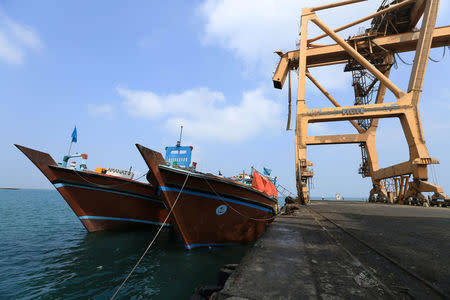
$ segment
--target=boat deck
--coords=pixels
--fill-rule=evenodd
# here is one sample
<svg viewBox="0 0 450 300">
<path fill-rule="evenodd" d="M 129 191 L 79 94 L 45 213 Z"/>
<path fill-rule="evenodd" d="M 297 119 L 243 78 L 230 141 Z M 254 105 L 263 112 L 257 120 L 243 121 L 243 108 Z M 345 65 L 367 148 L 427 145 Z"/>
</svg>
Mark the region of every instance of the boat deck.
<svg viewBox="0 0 450 300">
<path fill-rule="evenodd" d="M 301 299 L 305 298 L 340 299 L 356 298 L 361 299 L 411 298 L 428 299 L 448 299 L 450 295 L 450 208 L 430 208 L 343 201 L 315 201 L 307 207 L 303 206 L 293 215 L 278 217 L 249 251 L 227 281 L 222 291 L 217 295 L 215 299 L 226 299 L 233 296 L 249 299 Z"/>
</svg>

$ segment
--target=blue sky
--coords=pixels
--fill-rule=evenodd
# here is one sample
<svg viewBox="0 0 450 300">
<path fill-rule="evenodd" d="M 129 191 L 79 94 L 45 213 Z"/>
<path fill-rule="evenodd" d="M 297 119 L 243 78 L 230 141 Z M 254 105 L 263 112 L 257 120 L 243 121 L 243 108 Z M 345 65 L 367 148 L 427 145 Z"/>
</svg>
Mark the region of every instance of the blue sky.
<svg viewBox="0 0 450 300">
<path fill-rule="evenodd" d="M 280 183 L 295 191 L 293 131 L 285 132 L 287 92 L 273 89 L 271 78 L 278 60 L 273 50 L 294 50 L 298 35 L 300 9 L 318 1 L 263 1 L 207 0 L 203 1 L 4 1 L 0 7 L 0 125 L 0 161 L 4 170 L 0 175 L 0 185 L 31 188 L 52 188 L 39 172 L 12 144 L 16 143 L 48 152 L 59 162 L 67 151 L 73 126 L 78 127 L 78 143 L 73 146 L 74 151 L 89 153 L 88 167 L 133 168 L 141 173 L 146 170 L 144 163 L 134 146 L 136 142 L 160 151 L 176 142 L 180 125 L 184 125 L 184 144 L 194 145 L 194 158 L 200 170 L 215 173 L 219 170 L 230 176 L 251 166 L 272 168 Z M 448 75 L 449 55 L 440 63 L 429 63 L 421 105 L 424 130 L 431 156 L 442 161 L 436 168 L 439 183 L 449 192 L 449 174 L 450 160 L 446 154 L 450 127 L 450 92 Z M 314 195 L 333 195 L 337 192 L 349 196 L 367 196 L 371 186 L 370 180 L 361 178 L 357 173 L 360 160 L 360 149 L 355 145 L 319 146 L 307 149 L 309 158 L 315 165 Z M 380 167 L 408 159 L 407 147 L 398 120 L 382 120 L 377 136 Z M 343 74 L 341 66 L 311 71 L 343 105 L 353 102 L 349 74 Z M 310 134 L 326 134 L 352 130 L 345 124 L 329 123 L 311 126 Z M 348 14 L 348 8 L 318 14 L 331 28 L 343 24 L 342 17 Z M 348 21 L 374 11 L 381 1 L 370 1 L 352 6 L 352 15 Z M 330 106 L 309 83 L 307 87 L 307 101 L 310 108 Z M 409 67 L 400 63 L 392 75 L 393 81 L 406 90 Z M 450 25 L 448 1 L 442 1 L 438 25 Z M 442 49 L 434 49 L 431 55 L 436 58 L 442 56 Z M 344 37 L 356 32 L 357 28 L 340 35 Z M 412 61 L 411 55 L 403 54 L 403 59 Z"/>
</svg>

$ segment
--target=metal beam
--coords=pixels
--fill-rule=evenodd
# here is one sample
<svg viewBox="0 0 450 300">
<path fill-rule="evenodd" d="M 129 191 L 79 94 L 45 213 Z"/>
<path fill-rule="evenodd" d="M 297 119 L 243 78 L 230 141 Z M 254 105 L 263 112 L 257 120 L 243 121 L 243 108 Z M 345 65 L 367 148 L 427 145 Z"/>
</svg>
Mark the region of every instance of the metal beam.
<svg viewBox="0 0 450 300">
<path fill-rule="evenodd" d="M 406 110 L 413 108 L 407 105 L 400 105 L 396 103 L 389 103 L 387 104 L 375 104 L 351 106 L 334 108 L 308 109 L 299 116 L 307 119 L 309 123 L 322 122 L 326 122 L 374 118 L 385 118 L 398 117 L 405 114 Z"/>
<path fill-rule="evenodd" d="M 307 70 L 306 75 L 323 94 L 328 98 L 331 103 L 337 107 L 341 107 L 341 105 L 329 94 L 311 74 L 310 74 Z M 365 131 L 362 127 L 357 124 L 354 120 L 350 120 L 350 122 L 356 129 L 359 133 L 361 133 Z"/>
<path fill-rule="evenodd" d="M 426 2 L 426 0 L 416 0 L 416 2 L 411 10 L 410 15 L 410 28 L 413 29 L 417 24 L 423 14 L 425 8 Z"/>
<path fill-rule="evenodd" d="M 281 89 L 285 82 L 288 72 L 290 69 L 288 55 L 284 55 L 284 56 L 280 58 L 280 61 L 275 71 L 274 79 L 277 74 L 276 80 L 273 81 L 274 85 L 275 88 L 280 89 Z"/>
<path fill-rule="evenodd" d="M 338 28 L 333 31 L 336 32 L 336 33 L 366 21 L 372 19 L 377 16 L 397 9 L 415 1 L 417 0 L 406 0 L 408 1 L 401 2 L 394 5 L 392 5 L 384 9 L 372 14 L 360 19 L 347 24 Z M 308 44 L 323 38 L 327 36 L 327 34 L 323 34 L 308 40 Z"/>
<path fill-rule="evenodd" d="M 444 192 L 442 187 L 439 186 L 431 183 L 427 181 L 418 181 L 418 187 L 420 191 L 425 192 L 431 192 L 442 193 Z"/>
<path fill-rule="evenodd" d="M 356 50 L 352 47 L 344 40 L 340 37 L 320 20 L 317 17 L 310 20 L 314 23 L 326 33 L 334 40 L 351 56 L 356 60 L 377 78 L 381 82 L 399 99 L 404 93 L 401 89 L 400 89 L 381 72 L 374 66 Z"/>
<path fill-rule="evenodd" d="M 406 162 L 401 163 L 388 167 L 377 170 L 373 172 L 372 178 L 375 180 L 379 180 L 393 177 L 405 175 L 414 173 L 413 172 L 413 170 L 412 165 L 410 161 L 406 161 Z"/>
<path fill-rule="evenodd" d="M 342 1 L 324 5 L 311 8 L 310 10 L 313 12 L 326 9 L 337 7 L 350 4 L 366 1 L 368 0 L 344 0 L 346 1 Z"/>
<path fill-rule="evenodd" d="M 417 104 L 420 97 L 424 79 L 431 46 L 432 42 L 433 33 L 436 21 L 439 4 L 439 0 L 428 0 L 427 5 L 420 32 L 419 40 L 416 51 L 408 88 L 408 92 L 412 91 L 414 92 L 413 99 L 413 104 Z"/>
<path fill-rule="evenodd" d="M 339 45 L 336 44 L 317 48 L 307 48 L 307 67 L 310 68 L 318 66 L 337 64 L 344 63 L 350 58 L 349 54 Z M 399 53 L 412 51 L 416 49 L 418 40 L 421 32 L 410 32 L 400 34 L 376 38 L 372 40 L 372 43 L 380 47 L 373 46 L 374 51 L 383 51 L 381 47 L 395 53 Z M 289 68 L 294 69 L 298 66 L 299 50 L 293 50 L 284 54 L 279 63 L 273 77 L 274 88 L 281 89 L 284 84 Z M 431 46 L 433 48 L 449 45 L 450 41 L 450 26 L 435 28 Z M 367 41 L 357 42 L 358 50 L 363 50 L 369 47 Z"/>
<path fill-rule="evenodd" d="M 364 134 L 350 134 L 346 135 L 338 135 L 316 136 L 308 136 L 306 139 L 306 144 L 309 145 L 320 145 L 341 144 L 353 144 L 358 143 L 356 144 L 362 143 L 366 141 L 366 135 Z"/>
</svg>

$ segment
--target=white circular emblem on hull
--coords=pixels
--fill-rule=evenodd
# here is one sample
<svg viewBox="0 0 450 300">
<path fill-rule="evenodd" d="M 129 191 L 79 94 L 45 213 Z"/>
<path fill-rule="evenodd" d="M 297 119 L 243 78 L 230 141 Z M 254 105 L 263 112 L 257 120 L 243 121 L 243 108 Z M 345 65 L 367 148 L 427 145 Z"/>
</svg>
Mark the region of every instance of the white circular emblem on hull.
<svg viewBox="0 0 450 300">
<path fill-rule="evenodd" d="M 217 207 L 216 212 L 217 215 L 221 215 L 225 214 L 227 210 L 227 206 L 225 205 L 221 205 Z"/>
</svg>

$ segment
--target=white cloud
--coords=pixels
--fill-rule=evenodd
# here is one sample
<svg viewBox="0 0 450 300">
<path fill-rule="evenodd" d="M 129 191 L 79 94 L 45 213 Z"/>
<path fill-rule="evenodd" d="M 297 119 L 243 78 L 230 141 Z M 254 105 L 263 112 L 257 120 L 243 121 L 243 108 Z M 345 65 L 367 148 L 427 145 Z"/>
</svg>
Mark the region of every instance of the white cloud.
<svg viewBox="0 0 450 300">
<path fill-rule="evenodd" d="M 12 63 L 19 64 L 23 62 L 23 51 L 10 41 L 4 32 L 0 29 L 0 59 L 2 59 L 10 63 Z"/>
<path fill-rule="evenodd" d="M 198 14 L 205 20 L 204 31 L 201 37 L 205 43 L 211 45 L 218 45 L 233 52 L 238 57 L 248 64 L 269 64 L 273 67 L 274 61 L 278 61 L 277 56 L 272 54 L 274 50 L 279 49 L 286 51 L 295 49 L 299 38 L 301 10 L 305 7 L 314 7 L 331 1 L 303 0 L 205 0 L 198 6 Z M 381 0 L 371 0 L 316 12 L 318 17 L 331 28 L 336 28 L 375 12 L 381 4 Z M 449 1 L 441 1 L 438 19 L 438 26 L 448 25 L 449 18 L 448 11 L 450 6 Z M 356 34 L 362 29 L 370 26 L 369 22 L 365 22 L 338 33 L 343 38 Z M 311 22 L 308 26 L 309 37 L 324 33 Z M 330 39 L 322 39 L 316 43 L 334 42 Z"/>
<path fill-rule="evenodd" d="M 274 50 L 281 49 L 285 52 L 297 48 L 296 43 L 299 39 L 301 8 L 306 7 L 311 7 L 319 5 L 317 0 L 248 0 L 244 1 L 236 0 L 205 0 L 198 8 L 199 15 L 206 21 L 202 38 L 207 45 L 217 45 L 229 50 L 244 62 L 247 68 L 256 69 L 267 77 L 271 75 L 275 69 L 279 59 L 277 55 L 273 54 Z M 318 12 L 319 18 L 325 22 L 329 27 L 334 28 L 373 12 L 380 5 L 380 1 L 368 1 L 365 2 Z M 349 77 L 342 75 L 342 66 L 331 66 L 333 67 L 313 69 L 315 76 L 321 83 L 326 82 L 328 90 L 341 90 L 350 87 Z M 315 36 L 323 32 L 310 22 L 309 27 L 309 36 Z M 355 28 L 340 33 L 341 37 L 347 38 L 351 33 L 355 34 L 360 27 L 356 26 Z M 347 15 L 350 8 L 352 12 L 352 18 L 343 20 L 343 16 Z M 324 39 L 317 42 L 331 42 L 331 40 Z"/>
<path fill-rule="evenodd" d="M 114 114 L 114 110 L 113 106 L 109 105 L 110 104 L 98 105 L 88 104 L 88 113 L 94 116 L 102 115 L 107 116 L 112 116 L 113 112 Z"/>
<path fill-rule="evenodd" d="M 174 113 L 174 110 L 185 115 L 198 115 L 198 109 L 205 110 L 209 110 L 213 109 L 214 105 L 219 102 L 225 102 L 225 98 L 223 94 L 219 92 L 213 92 L 206 88 L 198 88 L 185 91 L 179 94 L 159 95 L 149 91 L 135 91 L 118 87 L 118 93 L 126 99 L 125 104 L 130 114 L 137 116 L 141 116 L 153 118 L 163 115 Z"/>
<path fill-rule="evenodd" d="M 287 5 L 281 5 L 276 1 L 247 1 L 231 0 L 227 1 L 207 0 L 200 6 L 199 11 L 202 16 L 206 19 L 204 41 L 211 44 L 217 44 L 234 52 L 245 61 L 256 62 L 272 53 L 276 49 L 286 45 L 285 37 L 289 36 L 290 38 L 288 43 L 291 47 L 295 46 L 295 40 L 298 33 L 298 19 L 299 11 L 285 8 L 294 6 L 295 0 L 287 1 Z M 279 28 L 284 28 L 285 32 L 276 32 Z"/>
<path fill-rule="evenodd" d="M 12 64 L 22 64 L 27 50 L 32 50 L 36 51 L 43 48 L 43 43 L 34 29 L 28 26 L 19 24 L 5 14 L 0 6 L 0 59 Z"/>
<path fill-rule="evenodd" d="M 281 114 L 282 108 L 280 104 L 266 98 L 262 89 L 257 89 L 243 93 L 241 101 L 237 104 L 228 104 L 223 94 L 206 88 L 199 88 L 185 91 L 178 94 L 160 95 L 147 91 L 135 91 L 118 87 L 119 94 L 125 98 L 124 105 L 131 115 L 153 119 L 167 119 L 165 126 L 174 131 L 178 131 L 180 124 L 188 128 L 190 132 L 194 132 L 197 138 L 212 139 L 227 142 L 238 142 L 255 135 L 281 126 Z"/>
<path fill-rule="evenodd" d="M 199 14 L 205 19 L 204 42 L 211 44 L 217 44 L 236 53 L 240 57 L 246 61 L 254 62 L 271 61 L 270 57 L 275 49 L 281 49 L 285 51 L 295 49 L 295 44 L 298 40 L 301 11 L 302 7 L 311 7 L 319 5 L 317 0 L 249 0 L 245 1 L 235 0 L 205 0 L 199 7 Z M 346 15 L 350 8 L 354 19 L 374 11 L 380 5 L 379 1 L 369 1 L 352 5 L 319 12 L 318 16 L 332 28 L 351 21 L 342 17 Z M 309 32 L 313 35 L 323 33 L 310 22 Z M 344 32 L 343 37 L 348 32 Z"/>
</svg>

